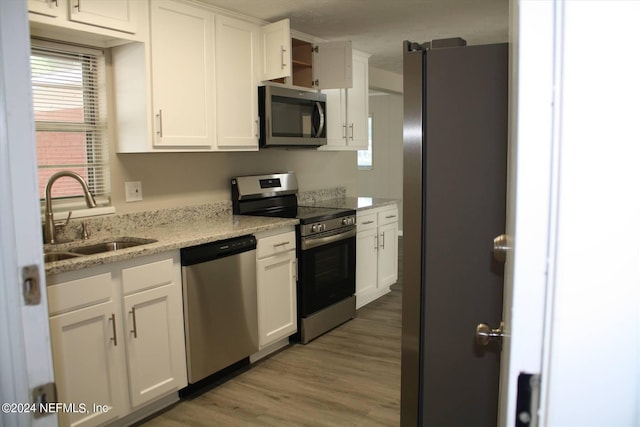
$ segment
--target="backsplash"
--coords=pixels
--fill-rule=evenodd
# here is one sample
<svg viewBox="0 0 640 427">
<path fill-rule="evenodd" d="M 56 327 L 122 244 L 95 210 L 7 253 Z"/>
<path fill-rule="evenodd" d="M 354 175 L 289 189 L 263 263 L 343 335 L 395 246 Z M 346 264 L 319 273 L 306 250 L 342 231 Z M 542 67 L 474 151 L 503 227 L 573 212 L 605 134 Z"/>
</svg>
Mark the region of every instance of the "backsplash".
<svg viewBox="0 0 640 427">
<path fill-rule="evenodd" d="M 313 204 L 319 201 L 337 199 L 341 199 L 346 197 L 346 187 L 338 187 L 334 188 L 308 191 L 298 193 L 298 204 L 303 205 L 309 204 Z"/>
<path fill-rule="evenodd" d="M 153 210 L 122 214 L 109 215 L 90 218 L 71 219 L 69 225 L 57 234 L 60 241 L 69 240 L 76 240 L 81 238 L 82 222 L 86 223 L 90 238 L 109 237 L 123 235 L 130 231 L 142 228 L 191 222 L 213 217 L 221 214 L 230 212 L 232 208 L 230 200 L 220 202 L 174 208 Z"/>
<path fill-rule="evenodd" d="M 72 240 L 77 240 L 81 238 L 82 222 L 86 223 L 90 238 L 96 238 L 121 236 L 137 229 L 148 227 L 155 227 L 170 224 L 177 224 L 197 221 L 223 214 L 229 213 L 232 209 L 231 201 L 222 201 L 218 202 L 173 208 L 161 209 L 130 213 L 110 215 L 78 219 L 71 219 L 68 226 L 58 233 L 59 241 Z M 300 192 L 298 198 L 298 204 L 312 204 L 318 201 L 345 198 L 346 194 L 346 187 L 333 188 Z"/>
</svg>

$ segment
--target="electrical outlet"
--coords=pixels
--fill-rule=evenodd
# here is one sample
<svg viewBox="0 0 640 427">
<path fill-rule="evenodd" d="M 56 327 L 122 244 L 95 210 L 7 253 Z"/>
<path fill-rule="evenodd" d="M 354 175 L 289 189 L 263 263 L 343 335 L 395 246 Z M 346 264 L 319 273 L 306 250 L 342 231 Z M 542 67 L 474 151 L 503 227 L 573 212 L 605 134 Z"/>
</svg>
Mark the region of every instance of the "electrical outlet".
<svg viewBox="0 0 640 427">
<path fill-rule="evenodd" d="M 142 190 L 140 181 L 133 182 L 125 182 L 125 201 L 129 202 L 142 201 Z"/>
</svg>

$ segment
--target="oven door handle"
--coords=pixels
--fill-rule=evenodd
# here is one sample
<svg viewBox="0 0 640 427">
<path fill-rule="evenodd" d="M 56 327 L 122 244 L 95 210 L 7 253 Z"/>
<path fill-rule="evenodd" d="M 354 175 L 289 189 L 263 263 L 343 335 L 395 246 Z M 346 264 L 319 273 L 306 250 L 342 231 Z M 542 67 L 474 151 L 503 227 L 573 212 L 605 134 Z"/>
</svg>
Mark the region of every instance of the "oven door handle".
<svg viewBox="0 0 640 427">
<path fill-rule="evenodd" d="M 356 228 L 351 229 L 351 230 L 338 234 L 322 237 L 309 237 L 301 239 L 301 250 L 306 250 L 316 248 L 316 247 L 332 243 L 354 237 L 356 236 Z"/>
</svg>

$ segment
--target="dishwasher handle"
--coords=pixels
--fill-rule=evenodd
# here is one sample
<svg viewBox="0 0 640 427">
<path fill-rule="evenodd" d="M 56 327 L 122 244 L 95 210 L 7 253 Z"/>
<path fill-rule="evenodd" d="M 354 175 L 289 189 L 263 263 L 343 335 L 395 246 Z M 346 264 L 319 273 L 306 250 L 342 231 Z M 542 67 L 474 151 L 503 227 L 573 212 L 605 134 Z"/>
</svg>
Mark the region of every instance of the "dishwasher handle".
<svg viewBox="0 0 640 427">
<path fill-rule="evenodd" d="M 256 249 L 256 238 L 252 235 L 248 235 L 204 244 L 181 249 L 181 262 L 182 266 L 186 266 L 193 265 L 226 257 L 231 256 Z"/>
</svg>

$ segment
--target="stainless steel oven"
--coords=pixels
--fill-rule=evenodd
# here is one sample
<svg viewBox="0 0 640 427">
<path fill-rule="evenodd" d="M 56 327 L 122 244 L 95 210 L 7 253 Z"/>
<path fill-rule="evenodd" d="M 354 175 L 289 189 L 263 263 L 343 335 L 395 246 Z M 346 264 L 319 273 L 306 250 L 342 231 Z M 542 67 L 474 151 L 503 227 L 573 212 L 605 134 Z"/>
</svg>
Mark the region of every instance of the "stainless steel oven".
<svg viewBox="0 0 640 427">
<path fill-rule="evenodd" d="M 301 226 L 301 233 L 299 249 L 298 272 L 301 281 L 305 285 L 300 287 L 300 314 L 305 317 L 355 294 L 356 225 L 350 225 L 339 229 L 307 236 L 302 235 L 308 226 Z"/>
<path fill-rule="evenodd" d="M 297 180 L 293 171 L 289 173 L 232 178 L 232 198 L 234 214 L 291 217 L 299 219 L 300 223 L 297 227 L 297 247 L 298 269 L 297 294 L 298 332 L 292 339 L 306 343 L 356 316 L 355 303 L 356 221 L 356 210 L 316 206 L 299 206 L 297 202 Z"/>
<path fill-rule="evenodd" d="M 327 143 L 326 134 L 326 95 L 318 92 L 293 89 L 277 86 L 263 86 L 258 88 L 260 127 L 260 147 L 318 147 Z"/>
</svg>

